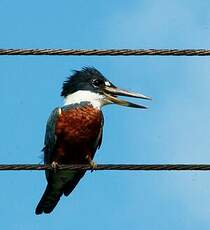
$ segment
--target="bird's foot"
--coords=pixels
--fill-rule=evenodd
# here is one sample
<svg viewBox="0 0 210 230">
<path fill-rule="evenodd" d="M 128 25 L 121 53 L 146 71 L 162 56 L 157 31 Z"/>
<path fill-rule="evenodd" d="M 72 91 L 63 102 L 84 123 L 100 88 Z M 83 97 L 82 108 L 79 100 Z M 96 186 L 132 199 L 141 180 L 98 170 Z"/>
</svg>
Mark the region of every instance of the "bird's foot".
<svg viewBox="0 0 210 230">
<path fill-rule="evenodd" d="M 87 155 L 86 158 L 87 159 L 89 164 L 90 164 L 91 168 L 91 172 L 93 172 L 95 168 L 96 170 L 97 166 L 96 162 L 93 161 L 89 155 Z"/>
<path fill-rule="evenodd" d="M 91 160 L 89 163 L 92 169 L 91 170 L 92 173 L 97 167 L 97 163 Z"/>
<path fill-rule="evenodd" d="M 51 166 L 54 172 L 56 173 L 57 169 L 59 168 L 59 164 L 55 161 L 54 160 L 51 164 Z"/>
</svg>

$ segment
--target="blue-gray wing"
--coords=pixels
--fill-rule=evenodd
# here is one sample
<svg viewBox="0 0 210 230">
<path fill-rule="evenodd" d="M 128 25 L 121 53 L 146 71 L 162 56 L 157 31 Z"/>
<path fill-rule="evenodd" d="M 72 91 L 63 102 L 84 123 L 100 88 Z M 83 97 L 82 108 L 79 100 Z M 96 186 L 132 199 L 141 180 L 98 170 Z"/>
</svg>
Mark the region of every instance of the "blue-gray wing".
<svg viewBox="0 0 210 230">
<path fill-rule="evenodd" d="M 60 114 L 61 108 L 55 108 L 50 115 L 47 122 L 46 129 L 44 144 L 45 146 L 43 150 L 44 150 L 44 163 L 48 164 L 52 162 L 51 161 L 52 153 L 53 153 L 57 138 L 55 132 L 55 128 L 57 120 Z"/>
</svg>

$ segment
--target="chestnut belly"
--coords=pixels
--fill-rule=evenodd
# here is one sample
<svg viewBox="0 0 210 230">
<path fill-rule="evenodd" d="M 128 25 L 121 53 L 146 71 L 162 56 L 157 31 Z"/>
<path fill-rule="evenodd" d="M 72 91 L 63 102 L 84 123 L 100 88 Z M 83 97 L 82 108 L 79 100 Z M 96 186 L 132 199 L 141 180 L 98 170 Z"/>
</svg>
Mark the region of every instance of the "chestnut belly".
<svg viewBox="0 0 210 230">
<path fill-rule="evenodd" d="M 91 159 L 93 158 L 97 145 L 98 138 L 101 133 L 102 125 L 102 119 L 103 119 L 101 111 L 87 106 L 87 107 L 72 109 L 65 111 L 63 111 L 57 121 L 56 126 L 56 135 L 57 139 L 55 148 L 53 156 L 53 160 L 54 160 L 61 164 L 66 163 L 87 163 L 86 155 L 89 155 Z"/>
</svg>

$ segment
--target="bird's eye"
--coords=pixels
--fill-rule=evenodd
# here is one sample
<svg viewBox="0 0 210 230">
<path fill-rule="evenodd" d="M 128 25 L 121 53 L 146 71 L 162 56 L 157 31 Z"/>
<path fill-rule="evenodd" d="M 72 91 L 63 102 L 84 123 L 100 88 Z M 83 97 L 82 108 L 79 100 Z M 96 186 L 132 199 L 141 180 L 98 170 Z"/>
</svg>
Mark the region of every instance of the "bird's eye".
<svg viewBox="0 0 210 230">
<path fill-rule="evenodd" d="M 102 80 L 98 79 L 93 79 L 92 81 L 92 85 L 97 88 L 98 87 L 104 84 L 104 82 Z"/>
</svg>

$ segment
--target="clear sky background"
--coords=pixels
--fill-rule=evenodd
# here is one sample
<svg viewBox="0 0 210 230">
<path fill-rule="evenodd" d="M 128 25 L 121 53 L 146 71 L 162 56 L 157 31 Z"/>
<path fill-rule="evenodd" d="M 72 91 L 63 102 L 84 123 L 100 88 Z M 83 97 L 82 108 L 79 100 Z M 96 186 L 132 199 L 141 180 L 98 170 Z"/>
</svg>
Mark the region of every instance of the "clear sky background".
<svg viewBox="0 0 210 230">
<path fill-rule="evenodd" d="M 1 163 L 40 163 L 46 121 L 52 109 L 63 104 L 59 95 L 62 83 L 73 69 L 79 69 L 83 66 L 94 66 L 118 86 L 143 93 L 153 97 L 153 101 L 145 103 L 150 107 L 147 111 L 111 106 L 104 108 L 105 120 L 103 147 L 97 152 L 95 160 L 100 163 L 210 163 L 210 57 L 112 57 L 10 56 L 0 56 L 0 97 L 1 101 L 0 126 L 0 145 Z M 0 175 L 1 186 L 0 197 L 0 215 L 1 229 L 25 230 L 54 229 L 98 229 L 102 230 L 109 229 L 147 229 L 176 230 L 181 229 L 210 230 L 210 172 L 152 172 L 110 171 L 87 173 L 70 197 L 63 197 L 52 214 L 36 216 L 34 210 L 45 188 L 46 183 L 43 171 L 23 171 L 19 172 L 3 171 Z M 180 0 L 173 1 L 161 0 L 124 1 L 120 0 L 110 1 L 63 1 L 30 1 L 22 0 L 16 1 L 0 0 L 0 48 L 173 48 L 210 48 L 210 1 Z"/>
</svg>

